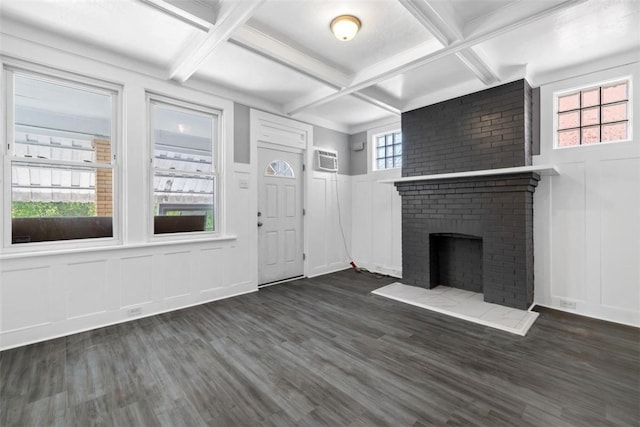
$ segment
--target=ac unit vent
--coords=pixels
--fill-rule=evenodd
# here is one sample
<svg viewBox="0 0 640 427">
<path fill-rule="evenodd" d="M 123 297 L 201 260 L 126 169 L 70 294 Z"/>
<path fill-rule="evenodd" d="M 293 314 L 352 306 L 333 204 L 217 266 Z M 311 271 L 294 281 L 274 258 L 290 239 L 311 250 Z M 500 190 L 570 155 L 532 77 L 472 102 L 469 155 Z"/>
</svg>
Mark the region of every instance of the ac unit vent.
<svg viewBox="0 0 640 427">
<path fill-rule="evenodd" d="M 337 152 L 329 151 L 325 149 L 316 150 L 317 160 L 317 169 L 325 171 L 336 172 L 338 171 L 338 159 Z"/>
</svg>

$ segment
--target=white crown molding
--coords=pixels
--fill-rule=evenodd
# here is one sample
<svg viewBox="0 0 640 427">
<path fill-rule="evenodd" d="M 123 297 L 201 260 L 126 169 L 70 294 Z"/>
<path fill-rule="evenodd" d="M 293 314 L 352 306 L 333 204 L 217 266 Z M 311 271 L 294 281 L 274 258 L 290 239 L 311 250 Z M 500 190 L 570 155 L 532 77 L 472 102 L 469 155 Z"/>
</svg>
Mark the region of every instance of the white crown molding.
<svg viewBox="0 0 640 427">
<path fill-rule="evenodd" d="M 640 64 L 640 48 L 636 48 L 631 50 L 584 63 L 579 64 L 564 68 L 547 72 L 531 74 L 526 77 L 533 87 L 536 87 L 586 75 L 605 70 L 631 64 Z"/>
<path fill-rule="evenodd" d="M 348 133 L 351 135 L 363 132 L 373 131 L 374 132 L 381 128 L 396 127 L 399 129 L 401 126 L 401 121 L 399 117 L 388 117 L 386 118 L 380 119 L 352 126 L 348 128 Z"/>
<path fill-rule="evenodd" d="M 12 20 L 1 19 L 0 36 L 0 51 L 18 59 L 22 59 L 26 61 L 33 61 L 33 58 L 29 56 L 30 46 L 42 46 L 48 49 L 47 53 L 62 52 L 71 54 L 79 58 L 86 58 L 90 60 L 128 70 L 152 77 L 166 80 L 168 76 L 160 65 L 125 56 L 85 42 L 81 42 Z M 38 59 L 41 63 L 46 63 L 48 54 Z M 73 73 L 77 72 L 70 65 L 66 71 Z"/>
</svg>

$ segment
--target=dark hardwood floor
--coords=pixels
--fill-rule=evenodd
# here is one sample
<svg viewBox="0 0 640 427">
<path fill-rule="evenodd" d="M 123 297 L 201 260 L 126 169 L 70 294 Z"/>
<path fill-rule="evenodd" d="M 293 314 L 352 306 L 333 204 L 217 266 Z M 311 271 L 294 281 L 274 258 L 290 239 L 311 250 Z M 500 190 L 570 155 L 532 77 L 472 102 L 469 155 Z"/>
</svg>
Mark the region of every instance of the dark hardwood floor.
<svg viewBox="0 0 640 427">
<path fill-rule="evenodd" d="M 268 287 L 255 293 L 33 345 L 0 353 L 0 426 L 58 425 L 63 426 L 113 425 L 118 426 L 235 426 L 269 425 L 274 426 L 426 426 L 430 425 L 539 426 L 638 426 L 640 414 L 640 333 L 637 329 L 542 309 L 540 317 L 524 338 L 368 294 L 372 290 L 396 280 L 349 271 Z"/>
</svg>

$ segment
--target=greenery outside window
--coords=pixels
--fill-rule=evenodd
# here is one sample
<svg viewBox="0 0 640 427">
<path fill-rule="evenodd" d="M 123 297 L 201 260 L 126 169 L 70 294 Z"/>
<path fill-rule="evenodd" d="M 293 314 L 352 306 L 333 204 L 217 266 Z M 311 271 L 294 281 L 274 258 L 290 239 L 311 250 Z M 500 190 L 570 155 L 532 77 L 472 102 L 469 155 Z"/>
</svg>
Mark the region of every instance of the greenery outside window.
<svg viewBox="0 0 640 427">
<path fill-rule="evenodd" d="M 217 232 L 218 171 L 219 173 L 217 149 L 219 126 L 219 111 L 159 96 L 149 95 L 148 99 L 150 123 L 150 138 L 152 150 L 152 166 L 151 177 L 153 185 L 152 203 L 153 213 L 153 235 L 178 233 Z"/>
</svg>

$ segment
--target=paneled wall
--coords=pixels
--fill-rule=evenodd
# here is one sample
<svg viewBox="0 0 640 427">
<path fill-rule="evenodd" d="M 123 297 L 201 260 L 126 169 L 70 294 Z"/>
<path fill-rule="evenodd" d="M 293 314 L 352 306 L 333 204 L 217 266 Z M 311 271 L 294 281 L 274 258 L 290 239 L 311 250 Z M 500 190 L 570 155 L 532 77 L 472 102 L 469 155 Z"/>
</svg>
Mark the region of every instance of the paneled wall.
<svg viewBox="0 0 640 427">
<path fill-rule="evenodd" d="M 230 216 L 228 227 L 239 232 L 234 236 L 216 241 L 166 243 L 90 249 L 68 253 L 5 255 L 1 261 L 0 280 L 0 348 L 4 349 L 28 343 L 136 318 L 257 290 L 252 270 L 246 267 L 255 261 L 248 258 L 250 239 L 247 225 L 250 200 L 249 191 L 244 189 L 236 192 L 227 207 L 236 214 Z M 248 165 L 236 165 L 230 186 L 239 187 L 239 181 L 249 177 Z"/>
<path fill-rule="evenodd" d="M 560 175 L 542 179 L 534 195 L 535 262 L 535 302 L 542 305 L 599 318 L 640 326 L 640 141 L 638 127 L 640 116 L 637 102 L 640 98 L 638 80 L 640 76 L 639 64 L 629 65 L 541 86 L 541 155 L 533 157 L 534 164 L 555 164 Z M 633 78 L 631 95 L 633 136 L 631 141 L 553 150 L 554 92 L 602 82 L 628 76 Z"/>
<path fill-rule="evenodd" d="M 308 175 L 310 182 L 307 188 L 309 192 L 307 200 L 307 223 L 308 263 L 306 274 L 311 277 L 348 268 L 350 259 L 347 254 L 347 248 L 351 253 L 351 227 L 352 221 L 351 190 L 351 177 L 341 174 L 318 171 L 313 171 Z M 344 242 L 340 226 L 341 221 L 344 234 Z"/>
<path fill-rule="evenodd" d="M 378 171 L 372 170 L 373 153 L 372 148 L 372 139 L 374 135 L 400 129 L 400 121 L 395 123 L 385 124 L 378 127 L 372 127 L 369 131 L 351 136 L 351 142 L 360 142 L 365 141 L 365 150 L 352 154 L 352 169 L 356 173 L 361 173 L 351 177 L 352 196 L 351 200 L 352 218 L 352 258 L 358 266 L 372 271 L 390 275 L 396 277 L 401 277 L 402 273 L 401 240 L 401 199 L 393 184 L 377 182 L 381 180 L 401 178 L 401 169 Z"/>
<path fill-rule="evenodd" d="M 257 290 L 257 261 L 254 249 L 258 245 L 253 233 L 255 226 L 255 173 L 248 163 L 234 163 L 234 110 L 232 102 L 202 91 L 183 87 L 147 76 L 17 39 L 3 38 L 2 61 L 16 66 L 53 68 L 115 83 L 123 88 L 120 103 L 118 158 L 121 175 L 117 189 L 119 194 L 116 206 L 121 214 L 120 237 L 106 246 L 99 246 L 80 241 L 68 245 L 45 249 L 3 248 L 0 254 L 0 348 L 4 349 L 149 315 Z M 220 141 L 222 161 L 220 196 L 220 235 L 194 239 L 170 236 L 155 237 L 150 235 L 149 189 L 151 185 L 148 168 L 150 152 L 147 137 L 146 91 L 192 102 L 221 110 L 225 138 Z"/>
</svg>

